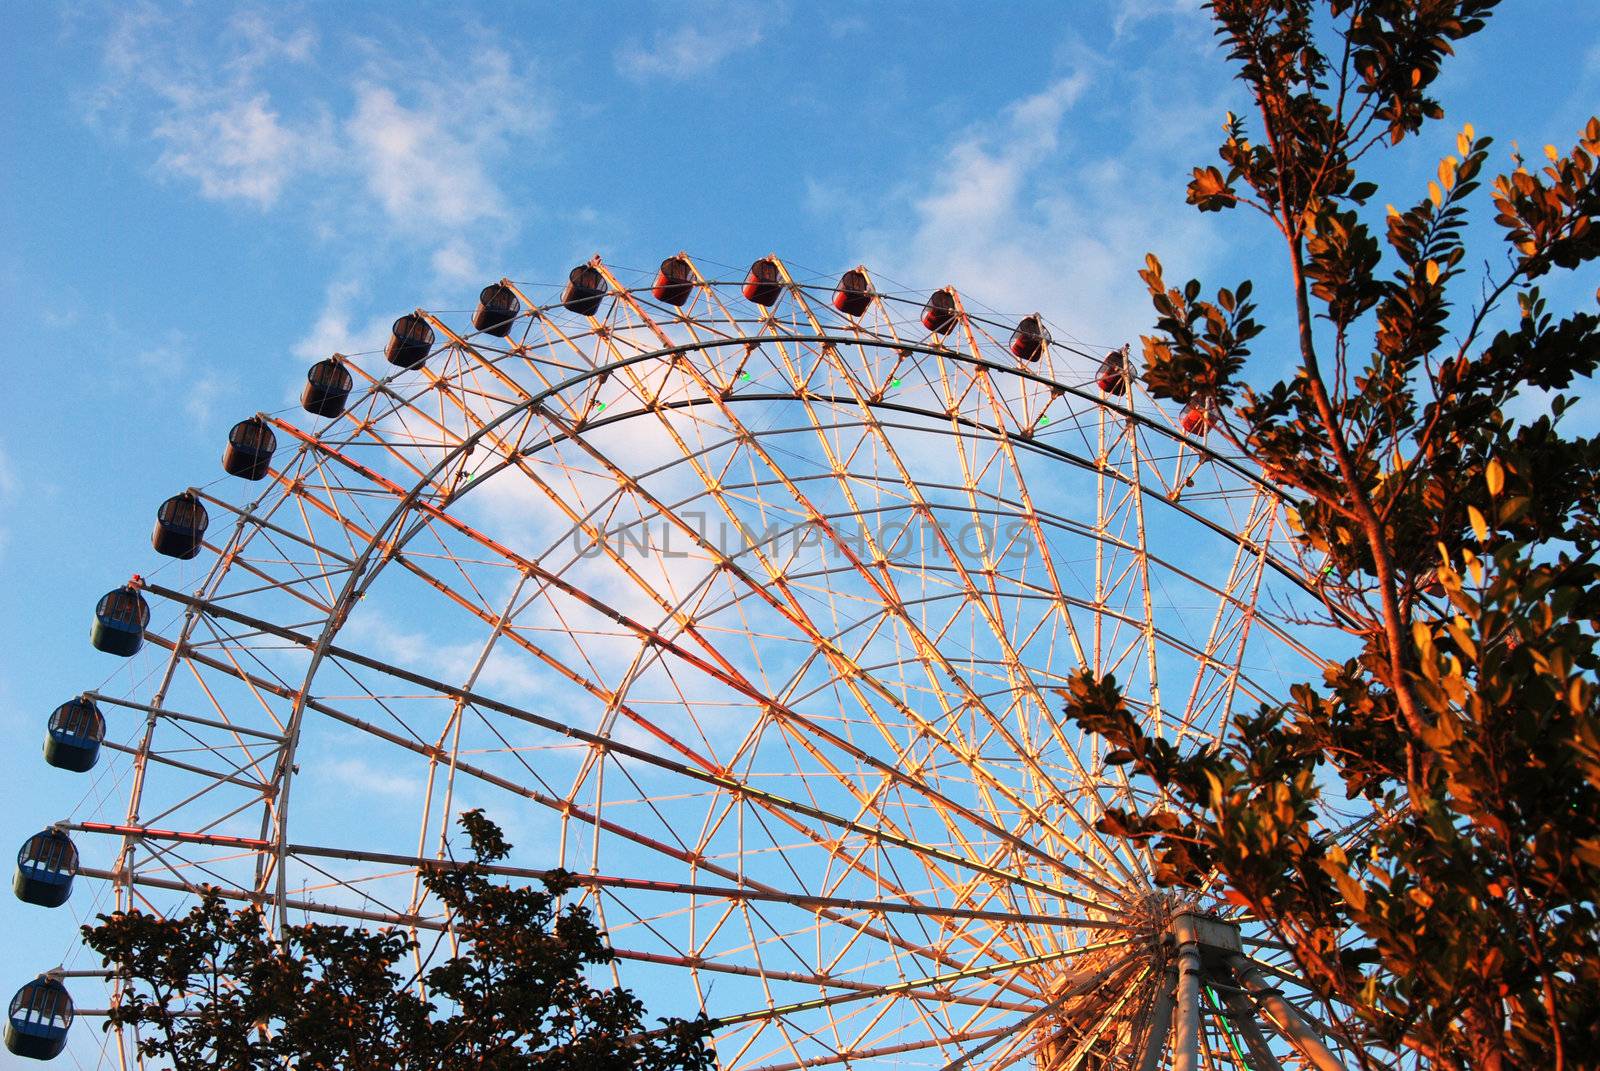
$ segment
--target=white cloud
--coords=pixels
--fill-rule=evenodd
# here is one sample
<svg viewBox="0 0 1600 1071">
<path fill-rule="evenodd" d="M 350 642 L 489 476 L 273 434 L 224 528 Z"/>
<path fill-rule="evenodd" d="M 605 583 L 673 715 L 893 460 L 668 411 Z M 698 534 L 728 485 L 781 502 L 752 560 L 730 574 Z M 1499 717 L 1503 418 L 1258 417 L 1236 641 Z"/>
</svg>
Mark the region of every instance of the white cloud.
<svg viewBox="0 0 1600 1071">
<path fill-rule="evenodd" d="M 262 71 L 283 64 L 306 64 L 317 42 L 308 29 L 280 34 L 261 14 L 237 12 L 218 39 L 203 50 L 182 47 L 172 19 L 154 7 L 140 6 L 122 12 L 107 34 L 101 57 L 107 78 L 88 100 L 90 119 L 126 136 L 147 137 L 158 146 L 157 171 L 197 183 L 202 196 L 216 200 L 243 200 L 265 209 L 275 204 L 288 182 L 298 173 L 317 167 L 331 149 L 329 125 L 316 110 L 299 120 L 287 120 L 258 81 Z"/>
<path fill-rule="evenodd" d="M 423 785 L 420 779 L 389 769 L 382 768 L 357 756 L 329 760 L 318 767 L 319 774 L 328 782 L 336 783 L 351 795 L 369 799 L 374 796 L 403 800 L 416 800 L 422 797 Z"/>
<path fill-rule="evenodd" d="M 427 86 L 416 104 L 403 103 L 389 87 L 367 81 L 357 85 L 357 106 L 342 126 L 352 150 L 349 160 L 392 222 L 449 230 L 483 220 L 503 220 L 511 216 L 508 200 L 490 173 L 490 163 L 504 152 L 510 139 L 535 133 L 548 120 L 530 85 L 512 71 L 508 55 L 492 51 L 479 62 L 476 78 Z"/>
<path fill-rule="evenodd" d="M 915 204 L 915 210 L 930 238 L 942 243 L 982 241 L 996 227 L 1009 223 L 1022 207 L 1018 200 L 1032 171 L 1057 150 L 1063 114 L 1081 95 L 1088 81 L 1082 72 L 1059 80 L 1041 92 L 1009 106 L 999 138 L 979 134 L 959 143 L 949 153 L 938 184 Z"/>
<path fill-rule="evenodd" d="M 440 281 L 458 282 L 479 281 L 488 278 L 491 272 L 480 266 L 479 259 L 470 243 L 463 238 L 457 237 L 449 240 L 435 251 L 432 257 L 431 264 Z"/>
<path fill-rule="evenodd" d="M 1081 60 L 1073 72 L 1012 103 L 992 120 L 969 127 L 933 158 L 924 180 L 865 200 L 867 219 L 897 222 L 861 224 L 855 239 L 863 260 L 884 278 L 922 289 L 954 284 L 970 302 L 1012 315 L 1042 310 L 1058 327 L 1088 343 L 1110 346 L 1134 339 L 1150 322 L 1148 300 L 1135 272 L 1146 250 L 1191 251 L 1203 249 L 1204 223 L 1184 204 L 1171 170 L 1151 166 L 1156 160 L 1185 160 L 1203 152 L 1203 105 L 1176 108 L 1171 101 L 1184 99 L 1168 77 L 1145 71 L 1119 72 L 1096 60 Z M 1110 135 L 1093 127 L 1105 100 L 1113 98 L 1128 112 L 1149 112 L 1150 121 L 1131 120 Z M 824 215 L 848 198 L 819 185 L 808 195 L 813 209 Z"/>
<path fill-rule="evenodd" d="M 216 200 L 236 198 L 269 208 L 275 202 L 292 173 L 308 164 L 307 150 L 321 135 L 287 129 L 263 92 L 249 98 L 221 104 L 218 108 L 177 114 L 156 124 L 152 134 L 165 145 L 157 163 L 173 174 L 196 180 L 204 197 Z"/>
<path fill-rule="evenodd" d="M 1198 16 L 1204 13 L 1202 0 L 1119 0 L 1113 22 L 1113 33 L 1116 38 L 1123 37 L 1127 30 L 1137 24 L 1151 19 Z"/>
<path fill-rule="evenodd" d="M 215 415 L 216 403 L 230 393 L 229 385 L 221 376 L 207 372 L 199 375 L 186 386 L 185 410 L 194 421 L 202 425 L 209 424 Z"/>
<path fill-rule="evenodd" d="M 321 360 L 333 353 L 356 347 L 353 343 L 357 336 L 351 325 L 353 303 L 362 293 L 362 286 L 355 281 L 345 280 L 332 283 L 327 288 L 323 307 L 309 333 L 291 349 L 295 356 L 312 361 Z"/>
<path fill-rule="evenodd" d="M 758 45 L 764 38 L 769 12 L 757 7 L 703 7 L 698 10 L 695 21 L 655 36 L 647 45 L 635 40 L 618 51 L 617 66 L 623 74 L 636 78 L 663 77 L 672 80 L 686 80 L 709 71 L 733 54 Z"/>
<path fill-rule="evenodd" d="M 549 126 L 551 111 L 530 68 L 501 49 L 474 44 L 410 43 L 405 80 L 398 80 L 386 44 L 348 36 L 326 47 L 309 28 L 282 25 L 275 16 L 250 9 L 236 13 L 215 40 L 201 40 L 191 20 L 150 5 L 122 12 L 107 32 L 102 52 L 103 80 L 86 101 L 89 121 L 114 136 L 151 142 L 157 174 L 192 185 L 205 199 L 249 205 L 265 212 L 289 203 L 304 210 L 305 227 L 321 241 L 360 243 L 369 250 L 373 240 L 402 240 L 430 260 L 442 281 L 457 282 L 476 266 L 462 231 L 497 249 L 515 233 L 513 204 L 496 173 L 504 158 Z"/>
</svg>

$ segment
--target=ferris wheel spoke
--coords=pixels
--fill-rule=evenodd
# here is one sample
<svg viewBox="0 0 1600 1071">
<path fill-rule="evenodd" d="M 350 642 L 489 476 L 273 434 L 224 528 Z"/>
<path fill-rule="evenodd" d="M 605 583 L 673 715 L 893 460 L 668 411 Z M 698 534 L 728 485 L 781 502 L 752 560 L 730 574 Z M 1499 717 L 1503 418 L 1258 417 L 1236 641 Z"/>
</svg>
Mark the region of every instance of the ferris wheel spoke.
<svg viewBox="0 0 1600 1071">
<path fill-rule="evenodd" d="M 1127 941 L 1115 941 L 1019 960 L 985 964 L 981 966 L 902 980 L 885 985 L 868 987 L 852 984 L 844 991 L 805 1000 L 719 1016 L 715 1021 L 718 1027 L 729 1027 L 747 1023 L 784 1019 L 800 1012 L 809 1012 L 867 1000 L 888 1003 L 901 1000 L 924 1001 L 935 999 L 937 1004 L 953 1003 L 975 1006 L 983 1010 L 1014 1011 L 1034 1011 L 1036 1005 L 1009 1003 L 992 996 L 963 998 L 958 994 L 938 995 L 938 991 L 963 982 L 988 981 L 1005 972 L 1020 972 L 1029 967 L 1063 962 L 1072 958 L 1124 946 Z M 831 987 L 840 984 L 831 978 L 825 983 Z M 1092 980 L 1096 983 L 1103 978 L 1103 973 Z"/>
<path fill-rule="evenodd" d="M 934 540 L 941 550 L 948 566 L 953 569 L 969 601 L 988 628 L 990 636 L 997 643 L 1008 666 L 1017 670 L 1016 683 L 1032 693 L 1035 702 L 1042 708 L 1048 707 L 1037 687 L 1021 668 L 1021 662 L 1007 632 L 980 593 L 966 564 L 943 529 L 935 523 L 932 527 Z M 852 378 L 847 374 L 841 377 L 850 389 L 868 430 L 876 436 L 878 450 L 892 462 L 893 469 L 904 482 L 908 498 L 921 516 L 933 520 L 933 510 L 899 453 L 876 420 L 875 415 Z M 1135 880 L 1121 858 L 1079 814 L 1066 795 L 1032 758 L 1027 748 L 1017 741 L 997 722 L 997 727 L 1015 755 L 1028 764 L 1052 800 L 1071 813 L 1089 838 L 1101 847 L 1108 861 L 1119 869 L 1127 880 Z M 819 429 L 818 439 L 827 451 L 826 436 L 822 434 L 810 399 L 802 397 L 802 406 Z M 1085 773 L 1085 783 L 1079 786 L 1092 793 L 1102 814 L 1107 806 Z M 961 675 L 946 661 L 943 667 L 953 680 L 962 681 Z M 923 637 L 925 651 L 941 653 L 937 646 L 928 643 Z M 887 605 L 898 606 L 898 598 L 890 597 Z M 1075 759 L 1077 752 L 1069 747 L 1066 752 Z M 907 619 L 906 626 L 915 633 Z"/>
<path fill-rule="evenodd" d="M 1246 590 L 1246 597 L 1219 599 L 1195 672 L 1186 707 L 1188 715 L 1183 728 L 1191 729 L 1198 725 L 1209 725 L 1214 736 L 1226 731 L 1234 697 L 1243 673 L 1243 659 L 1250 630 L 1256 616 L 1252 610 L 1265 575 L 1263 556 L 1259 549 L 1270 535 L 1272 509 L 1252 509 L 1241 531 L 1243 537 L 1236 547 L 1223 588 L 1228 592 Z"/>
<path fill-rule="evenodd" d="M 806 518 L 821 518 L 823 513 L 796 484 L 782 475 L 782 469 L 761 449 L 759 436 L 745 426 L 729 406 L 719 400 L 717 404 L 735 430 L 737 438 L 745 444 L 747 449 L 783 482 L 788 494 Z M 769 562 L 758 546 L 751 549 L 751 555 L 763 569 L 771 582 L 782 590 L 790 589 L 789 572 Z M 869 585 L 878 586 L 878 581 L 849 548 L 835 537 L 834 545 L 846 555 L 857 574 L 863 577 Z M 713 489 L 713 497 L 722 504 L 725 512 L 735 523 L 739 523 L 737 515 L 728 505 L 715 480 L 696 465 L 696 471 L 704 483 Z M 833 646 L 821 643 L 821 631 L 813 626 L 809 630 L 828 656 L 844 673 L 851 673 L 850 661 L 835 654 Z M 668 430 L 682 453 L 694 464 L 693 453 L 669 426 Z M 922 637 L 919 645 L 926 657 L 935 658 L 939 656 L 938 648 Z M 845 485 L 842 492 L 854 515 L 860 515 L 861 508 Z M 910 619 L 902 615 L 902 624 L 913 637 L 922 636 Z M 895 600 L 884 588 L 878 587 L 884 606 L 895 607 Z M 944 669 L 951 680 L 961 682 L 961 674 L 944 661 Z M 802 608 L 791 598 L 789 604 L 795 614 L 804 614 Z M 834 457 L 824 435 L 818 435 L 830 458 Z M 815 731 L 811 723 L 801 719 L 797 724 L 803 729 Z M 900 714 L 910 716 L 912 712 L 901 704 L 896 704 Z M 881 555 L 867 534 L 869 546 L 881 562 Z M 765 593 L 766 589 L 761 585 L 751 583 L 752 590 Z M 893 701 L 892 695 L 882 691 L 881 697 Z M 1026 753 L 1013 743 L 1013 749 L 1020 754 Z M 606 460 L 607 467 L 616 471 L 616 466 Z M 924 722 L 920 728 L 929 729 L 932 723 Z M 870 710 L 872 705 L 862 702 L 863 706 Z M 833 468 L 838 471 L 837 459 Z M 659 509 L 659 503 L 650 503 Z M 807 411 L 811 412 L 807 399 Z"/>
<path fill-rule="evenodd" d="M 786 603 L 769 597 L 768 601 L 779 611 L 798 623 L 804 619 L 802 610 L 792 598 Z M 812 628 L 813 641 L 821 644 L 831 660 L 839 664 L 841 671 L 846 674 L 850 673 L 849 663 L 831 649 Z M 768 577 L 781 588 L 787 588 L 783 572 L 767 564 Z M 641 490 L 641 494 L 660 515 L 670 518 L 674 515 L 660 503 L 646 495 Z M 612 472 L 620 472 L 615 464 L 591 448 L 588 452 Z M 747 578 L 747 583 L 751 591 L 767 595 L 766 587 Z M 797 719 L 796 724 L 809 731 L 819 732 L 814 724 L 805 719 Z M 897 771 L 891 766 L 887 767 L 880 763 L 874 763 L 892 776 L 897 776 Z M 857 758 L 865 757 L 859 750 L 847 746 L 845 750 L 854 752 Z M 836 737 L 830 737 L 829 742 L 837 746 L 842 742 Z M 695 535 L 692 529 L 684 525 L 684 530 L 691 536 Z M 827 738 L 832 734 L 821 733 Z M 852 681 L 851 687 L 856 687 L 856 683 Z M 755 553 L 760 558 L 759 548 Z M 893 696 L 885 696 L 891 700 Z"/>
<path fill-rule="evenodd" d="M 625 744 L 613 738 L 600 737 L 577 728 L 329 644 L 326 651 L 334 659 L 388 674 L 438 694 L 459 698 L 480 707 L 508 716 L 723 790 L 731 790 L 795 824 L 797 816 L 815 819 L 880 843 L 908 849 L 920 857 L 941 860 L 944 864 L 986 873 L 1005 882 L 1033 888 L 1066 901 L 1097 909 L 1100 905 L 1061 888 L 1025 875 L 998 871 L 973 860 L 902 836 L 886 828 L 867 825 L 796 800 L 789 799 L 699 768 Z M 151 584 L 148 590 L 165 598 L 234 620 L 308 648 L 316 645 L 312 637 L 262 621 L 246 620 L 247 615 Z M 334 710 L 326 704 L 307 700 L 305 706 L 326 712 Z M 406 747 L 428 753 L 429 747 L 406 740 Z M 405 739 L 385 732 L 393 742 Z M 372 732 L 378 727 L 359 723 Z M 557 804 L 557 810 L 571 805 Z"/>
<path fill-rule="evenodd" d="M 338 411 L 308 427 L 266 417 L 288 449 L 236 506 L 207 491 L 217 560 L 194 595 L 147 583 L 168 610 L 144 636 L 159 657 L 141 731 L 106 748 L 133 769 L 127 815 L 93 830 L 118 861 L 80 871 L 114 886 L 119 905 L 182 902 L 202 883 L 288 918 L 323 915 L 451 938 L 424 876 L 449 860 L 455 809 L 505 806 L 518 846 L 575 873 L 570 898 L 589 907 L 614 949 L 611 983 L 667 993 L 670 1012 L 710 1012 L 726 1068 L 1047 1065 L 1058 1071 L 1135 1061 L 1157 1017 L 1165 935 L 1176 913 L 1212 907 L 1267 970 L 1296 974 L 1276 933 L 1224 906 L 1213 883 L 1180 899 L 1151 887 L 1152 851 L 1095 829 L 1107 806 L 1160 807 L 1160 793 L 1103 764 L 1105 743 L 1060 717 L 1054 697 L 1081 668 L 1118 676 L 1134 716 L 1184 749 L 1213 744 L 1239 704 L 1270 699 L 1317 657 L 1296 633 L 1296 608 L 1317 597 L 1278 522 L 1281 500 L 1226 449 L 1175 434 L 1171 416 L 1127 379 L 1105 391 L 1092 356 L 1064 341 L 1007 352 L 1024 330 L 949 291 L 950 322 L 921 294 L 882 292 L 864 271 L 835 283 L 766 257 L 745 276 L 678 257 L 662 264 L 665 291 L 595 258 L 573 270 L 572 287 L 500 282 L 519 304 L 509 325 L 463 331 L 421 309 L 395 324 L 396 365 L 335 355 L 354 388 Z M 1209 1014 L 1196 1051 L 1209 1068 L 1240 1065 Z M 534 881 L 550 871 L 494 865 L 497 880 Z"/>
</svg>

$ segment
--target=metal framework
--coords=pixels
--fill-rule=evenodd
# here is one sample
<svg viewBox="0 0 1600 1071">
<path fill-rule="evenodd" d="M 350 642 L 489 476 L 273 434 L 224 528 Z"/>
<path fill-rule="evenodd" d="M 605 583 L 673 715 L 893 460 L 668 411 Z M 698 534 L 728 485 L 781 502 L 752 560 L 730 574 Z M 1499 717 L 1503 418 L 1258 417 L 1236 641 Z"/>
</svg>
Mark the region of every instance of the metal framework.
<svg viewBox="0 0 1600 1071">
<path fill-rule="evenodd" d="M 104 795 L 127 803 L 65 824 L 118 907 L 179 911 L 203 883 L 287 921 L 325 916 L 415 928 L 427 948 L 449 929 L 417 878 L 420 863 L 448 857 L 453 815 L 481 805 L 518 844 L 516 879 L 564 867 L 616 946 L 615 976 L 658 1014 L 716 1016 L 718 1058 L 727 1069 L 942 1067 L 1093 1069 L 1331 1067 L 1338 1032 L 1317 1027 L 1272 935 L 1235 917 L 1227 956 L 1205 955 L 1190 930 L 1229 915 L 1222 902 L 1181 902 L 1153 887 L 1148 852 L 1095 829 L 1106 807 L 1157 804 L 1060 715 L 1057 690 L 1081 666 L 1115 675 L 1154 732 L 1196 744 L 1320 664 L 1288 623 L 1309 598 L 1282 535 L 1280 503 L 1247 467 L 1187 436 L 1137 388 L 1109 397 L 1093 386 L 1097 358 L 1056 341 L 1032 364 L 1007 351 L 1012 323 L 966 308 L 946 335 L 921 327 L 922 296 L 879 293 L 859 319 L 831 307 L 832 280 L 795 279 L 781 263 L 781 297 L 768 308 L 743 299 L 738 283 L 700 277 L 682 308 L 654 302 L 647 280 L 594 261 L 608 294 L 593 317 L 567 312 L 554 289 L 502 281 L 523 304 L 509 337 L 463 331 L 457 316 L 421 311 L 439 340 L 424 367 L 397 371 L 376 355 L 341 358 L 357 387 L 341 417 L 263 414 L 282 445 L 264 482 L 194 490 L 214 516 L 207 555 L 149 573 L 142 586 L 155 611 L 129 690 L 93 694 L 112 725 Z M 138 1063 L 121 1038 L 118 1065 Z"/>
</svg>

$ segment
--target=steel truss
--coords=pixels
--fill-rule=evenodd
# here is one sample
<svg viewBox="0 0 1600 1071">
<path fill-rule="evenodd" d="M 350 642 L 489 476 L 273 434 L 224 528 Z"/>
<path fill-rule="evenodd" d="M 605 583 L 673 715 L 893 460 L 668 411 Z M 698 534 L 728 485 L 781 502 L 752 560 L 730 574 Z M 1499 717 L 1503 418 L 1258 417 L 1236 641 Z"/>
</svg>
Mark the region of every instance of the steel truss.
<svg viewBox="0 0 1600 1071">
<path fill-rule="evenodd" d="M 108 882 L 118 907 L 180 911 L 202 884 L 265 908 L 276 925 L 322 916 L 413 928 L 428 949 L 450 930 L 418 879 L 421 866 L 450 858 L 453 815 L 482 805 L 520 847 L 509 880 L 565 868 L 619 952 L 612 972 L 659 1014 L 713 1014 L 721 1063 L 739 1069 L 889 1066 L 1111 1068 L 1287 1066 L 1339 1038 L 1311 1027 L 1304 990 L 1278 996 L 1263 979 L 1291 979 L 1281 946 L 1247 920 L 1232 929 L 1251 956 L 1211 967 L 1205 1004 L 1177 921 L 1221 902 L 1180 902 L 1152 887 L 1148 852 L 1095 828 L 1108 806 L 1148 808 L 1160 802 L 1103 761 L 1102 744 L 1062 721 L 1057 691 L 1079 667 L 1115 675 L 1153 732 L 1192 746 L 1321 665 L 1291 623 L 1311 598 L 1284 534 L 1280 501 L 1245 465 L 1187 436 L 1137 386 L 1113 398 L 1093 387 L 1095 356 L 1057 342 L 1033 365 L 1006 351 L 1011 324 L 967 308 L 945 336 L 920 327 L 921 296 L 881 294 L 859 320 L 833 311 L 830 281 L 783 276 L 783 297 L 768 310 L 742 299 L 739 281 L 700 278 L 682 309 L 653 302 L 648 283 L 596 261 L 609 293 L 595 317 L 564 311 L 554 290 L 506 281 L 524 305 L 508 339 L 463 331 L 454 316 L 421 311 L 440 341 L 423 368 L 395 371 L 378 354 L 343 357 L 358 387 L 340 418 L 262 413 L 283 444 L 266 480 L 245 493 L 195 488 L 213 516 L 211 555 L 150 573 L 143 586 L 155 609 L 133 694 L 96 693 L 111 723 L 127 808 L 71 823 L 85 860 L 79 876 Z"/>
</svg>

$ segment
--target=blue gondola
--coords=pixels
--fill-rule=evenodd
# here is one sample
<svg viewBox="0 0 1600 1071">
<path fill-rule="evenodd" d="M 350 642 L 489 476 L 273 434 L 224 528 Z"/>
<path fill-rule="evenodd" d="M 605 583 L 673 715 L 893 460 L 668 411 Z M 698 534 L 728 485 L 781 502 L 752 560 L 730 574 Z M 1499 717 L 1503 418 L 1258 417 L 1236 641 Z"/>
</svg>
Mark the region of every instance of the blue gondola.
<svg viewBox="0 0 1600 1071">
<path fill-rule="evenodd" d="M 325 417 L 337 417 L 343 413 L 353 386 L 353 377 L 338 353 L 311 366 L 307 374 L 307 382 L 302 393 L 301 402 L 304 409 L 314 415 Z"/>
<path fill-rule="evenodd" d="M 224 470 L 230 474 L 249 480 L 259 480 L 267 474 L 276 446 L 275 434 L 263 418 L 256 416 L 240 422 L 234 426 L 230 432 L 222 462 Z"/>
<path fill-rule="evenodd" d="M 152 546 L 158 553 L 184 560 L 192 559 L 199 554 L 209 518 L 205 507 L 192 491 L 185 491 L 164 501 L 158 512 L 152 535 Z"/>
<path fill-rule="evenodd" d="M 605 281 L 599 270 L 592 265 L 586 264 L 573 268 L 569 275 L 569 281 L 562 295 L 561 304 L 569 310 L 582 316 L 595 316 L 606 294 Z"/>
<path fill-rule="evenodd" d="M 435 338 L 433 329 L 424 317 L 414 314 L 408 314 L 397 319 L 392 326 L 391 337 L 386 348 L 386 357 L 391 364 L 407 369 L 414 369 L 425 361 L 433 345 Z"/>
<path fill-rule="evenodd" d="M 44 746 L 44 758 L 49 765 L 74 772 L 87 772 L 96 764 L 101 743 L 105 735 L 105 719 L 95 703 L 87 698 L 80 697 L 68 701 L 57 707 L 49 718 Z"/>
<path fill-rule="evenodd" d="M 97 605 L 91 633 L 91 643 L 97 650 L 126 657 L 132 655 L 140 649 L 143 641 L 143 633 L 149 619 L 149 606 L 137 590 L 129 585 L 104 594 Z"/>
<path fill-rule="evenodd" d="M 755 261 L 751 266 L 742 290 L 743 295 L 746 299 L 763 306 L 769 307 L 776 303 L 781 293 L 782 285 L 782 275 L 776 260 L 770 256 Z"/>
<path fill-rule="evenodd" d="M 5 1035 L 5 1045 L 13 1054 L 30 1059 L 51 1060 L 63 1051 L 74 1014 L 72 1000 L 64 985 L 57 979 L 41 977 L 21 987 L 12 1000 Z"/>
<path fill-rule="evenodd" d="M 19 852 L 13 886 L 16 896 L 25 902 L 51 908 L 64 904 L 69 897 L 78 862 L 77 851 L 69 837 L 62 832 L 48 828 L 28 839 Z"/>
<path fill-rule="evenodd" d="M 494 283 L 482 289 L 473 319 L 474 327 L 478 330 L 497 337 L 507 337 L 521 308 L 521 301 L 510 288 L 500 283 Z"/>
</svg>

